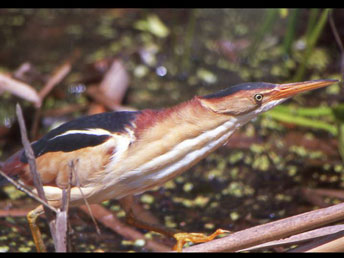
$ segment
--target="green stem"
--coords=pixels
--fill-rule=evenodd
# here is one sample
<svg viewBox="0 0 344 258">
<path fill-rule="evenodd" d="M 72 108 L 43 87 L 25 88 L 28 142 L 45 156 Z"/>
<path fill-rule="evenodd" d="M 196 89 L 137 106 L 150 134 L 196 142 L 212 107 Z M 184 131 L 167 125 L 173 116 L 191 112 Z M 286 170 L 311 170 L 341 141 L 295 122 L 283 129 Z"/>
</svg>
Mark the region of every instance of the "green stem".
<svg viewBox="0 0 344 258">
<path fill-rule="evenodd" d="M 320 18 L 318 22 L 309 34 L 309 37 L 305 40 L 307 40 L 307 47 L 305 53 L 303 57 L 303 61 L 300 66 L 294 78 L 294 81 L 300 81 L 303 79 L 304 75 L 308 62 L 310 56 L 312 52 L 314 47 L 316 44 L 327 21 L 328 14 L 330 10 L 331 9 L 325 9 L 321 14 Z"/>
<path fill-rule="evenodd" d="M 308 127 L 316 129 L 320 129 L 325 130 L 334 135 L 337 135 L 338 131 L 336 126 L 317 120 L 309 119 L 301 116 L 297 116 L 289 114 L 274 110 L 270 110 L 270 111 L 264 114 L 264 116 L 270 117 L 279 121 L 280 121 L 301 126 Z"/>
<path fill-rule="evenodd" d="M 269 31 L 270 31 L 271 27 L 275 24 L 275 21 L 278 16 L 279 9 L 269 9 L 266 11 L 266 15 L 264 19 L 263 24 L 256 35 L 254 40 L 250 48 L 249 53 L 249 57 L 251 57 L 253 55 L 265 34 Z"/>
<path fill-rule="evenodd" d="M 300 11 L 299 9 L 293 9 L 291 12 L 290 16 L 288 18 L 287 32 L 285 37 L 283 45 L 284 53 L 287 54 L 290 52 L 291 46 L 293 42 L 294 38 L 297 21 L 297 18 Z"/>
</svg>

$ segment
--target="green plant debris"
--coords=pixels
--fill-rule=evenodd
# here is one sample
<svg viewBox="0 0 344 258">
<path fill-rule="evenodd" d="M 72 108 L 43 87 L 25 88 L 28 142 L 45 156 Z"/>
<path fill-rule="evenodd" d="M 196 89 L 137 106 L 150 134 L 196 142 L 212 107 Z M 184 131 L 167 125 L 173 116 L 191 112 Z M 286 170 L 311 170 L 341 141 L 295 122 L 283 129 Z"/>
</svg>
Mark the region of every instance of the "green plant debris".
<svg viewBox="0 0 344 258">
<path fill-rule="evenodd" d="M 329 62 L 329 57 L 327 53 L 326 54 L 326 50 L 318 48 L 315 48 L 309 58 L 307 66 L 308 68 L 313 69 L 320 71 L 322 71 L 328 66 Z"/>
<path fill-rule="evenodd" d="M 174 221 L 173 217 L 171 216 L 166 216 L 164 217 L 165 223 L 166 226 L 171 228 L 175 228 L 177 225 Z"/>
<path fill-rule="evenodd" d="M 212 223 L 206 223 L 205 225 L 204 223 L 204 228 L 209 229 L 211 230 L 215 228 L 215 225 Z"/>
<path fill-rule="evenodd" d="M 238 220 L 240 217 L 239 213 L 237 212 L 231 212 L 230 215 L 231 220 L 234 221 Z"/>
<path fill-rule="evenodd" d="M 126 214 L 124 210 L 120 210 L 120 211 L 116 213 L 116 215 L 118 218 L 122 218 L 126 216 Z"/>
<path fill-rule="evenodd" d="M 254 193 L 254 189 L 251 187 L 247 185 L 245 185 L 241 182 L 231 182 L 227 188 L 223 189 L 221 193 L 224 195 L 231 195 L 237 197 L 242 197 L 246 195 L 251 195 Z"/>
<path fill-rule="evenodd" d="M 158 37 L 163 38 L 167 37 L 169 34 L 170 33 L 168 28 L 160 19 L 157 15 L 150 15 L 144 20 L 140 20 L 138 21 L 134 24 L 134 28 L 144 31 L 145 31 L 149 32 Z"/>
<path fill-rule="evenodd" d="M 148 204 L 152 204 L 154 201 L 154 196 L 153 196 L 149 194 L 143 194 L 140 198 L 141 202 Z"/>
<path fill-rule="evenodd" d="M 23 192 L 18 190 L 15 186 L 11 185 L 8 185 L 3 188 L 3 189 L 7 194 L 10 198 L 10 199 L 15 200 L 20 198 L 24 196 L 25 196 L 27 195 Z"/>
<path fill-rule="evenodd" d="M 263 153 L 266 148 L 264 145 L 252 144 L 250 147 L 250 151 L 253 151 L 251 152 L 259 154 Z"/>
<path fill-rule="evenodd" d="M 233 152 L 233 154 L 230 154 L 228 160 L 230 164 L 234 164 L 238 162 L 243 159 L 244 155 L 244 153 L 240 151 L 235 151 L 237 152 Z"/>
<path fill-rule="evenodd" d="M 262 155 L 260 156 L 256 156 L 253 162 L 252 166 L 255 170 L 256 169 L 263 171 L 267 171 L 268 170 L 270 166 L 270 162 L 268 156 L 266 155 Z"/>
<path fill-rule="evenodd" d="M 296 166 L 290 165 L 286 167 L 288 168 L 287 169 L 288 175 L 292 177 L 296 175 L 298 170 Z"/>
<path fill-rule="evenodd" d="M 334 167 L 334 171 L 338 173 L 340 173 L 344 171 L 344 168 L 342 164 L 336 164 Z"/>
<path fill-rule="evenodd" d="M 20 246 L 18 250 L 20 251 L 18 252 L 27 252 L 31 251 L 31 248 L 29 247 L 24 246 Z"/>
<path fill-rule="evenodd" d="M 166 189 L 174 189 L 176 186 L 175 182 L 173 180 L 169 180 L 171 181 L 166 182 L 163 187 Z"/>
<path fill-rule="evenodd" d="M 193 188 L 193 184 L 189 182 L 187 184 L 186 182 L 183 186 L 183 190 L 186 192 L 190 192 Z"/>
<path fill-rule="evenodd" d="M 141 78 L 145 76 L 146 76 L 149 70 L 147 66 L 142 65 L 138 65 L 135 69 L 134 72 L 134 76 L 139 77 L 137 78 Z"/>
<path fill-rule="evenodd" d="M 9 251 L 10 248 L 7 246 L 0 246 L 0 253 L 4 253 Z"/>
<path fill-rule="evenodd" d="M 217 76 L 213 73 L 210 71 L 203 68 L 199 68 L 197 72 L 197 76 L 203 81 L 210 84 L 213 84 L 217 82 Z"/>
<path fill-rule="evenodd" d="M 211 198 L 207 197 L 199 195 L 194 199 L 193 200 L 179 197 L 173 197 L 173 201 L 176 203 L 181 203 L 183 206 L 188 207 L 203 207 L 207 205 L 210 199 Z"/>
<path fill-rule="evenodd" d="M 122 240 L 121 243 L 121 245 L 127 246 L 130 245 L 134 245 L 134 241 L 132 240 Z"/>
<path fill-rule="evenodd" d="M 134 246 L 141 247 L 143 247 L 146 243 L 147 242 L 143 239 L 136 239 L 134 243 Z"/>
</svg>

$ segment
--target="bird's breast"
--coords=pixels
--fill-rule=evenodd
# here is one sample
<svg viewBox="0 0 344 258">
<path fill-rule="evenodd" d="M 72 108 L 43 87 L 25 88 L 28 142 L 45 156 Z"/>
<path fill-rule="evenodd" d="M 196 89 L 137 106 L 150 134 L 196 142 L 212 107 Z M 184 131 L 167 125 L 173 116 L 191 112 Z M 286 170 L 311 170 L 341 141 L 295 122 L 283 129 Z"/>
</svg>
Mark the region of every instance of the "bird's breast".
<svg viewBox="0 0 344 258">
<path fill-rule="evenodd" d="M 210 153 L 225 143 L 237 127 L 236 120 L 233 118 L 209 130 L 204 131 L 198 135 L 192 138 L 185 139 L 179 142 L 172 148 L 163 153 L 154 157 L 131 170 L 124 172 L 117 183 L 117 187 L 113 189 L 113 193 L 118 199 L 130 194 L 138 194 L 154 187 L 159 186 L 183 172 L 205 157 Z M 150 152 L 153 144 L 152 142 L 151 146 L 147 144 L 146 152 Z"/>
</svg>

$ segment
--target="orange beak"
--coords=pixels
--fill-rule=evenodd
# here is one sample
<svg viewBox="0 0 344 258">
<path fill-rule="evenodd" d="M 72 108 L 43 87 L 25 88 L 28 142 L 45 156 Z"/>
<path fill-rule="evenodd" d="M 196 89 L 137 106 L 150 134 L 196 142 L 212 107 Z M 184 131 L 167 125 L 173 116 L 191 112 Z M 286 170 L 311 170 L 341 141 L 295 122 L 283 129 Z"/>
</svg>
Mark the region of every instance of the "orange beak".
<svg viewBox="0 0 344 258">
<path fill-rule="evenodd" d="M 286 98 L 288 98 L 300 93 L 328 86 L 337 82 L 339 81 L 337 80 L 327 79 L 325 80 L 317 80 L 300 82 L 283 84 L 278 84 L 274 89 L 274 91 L 272 95 L 272 98 L 276 100 Z"/>
</svg>

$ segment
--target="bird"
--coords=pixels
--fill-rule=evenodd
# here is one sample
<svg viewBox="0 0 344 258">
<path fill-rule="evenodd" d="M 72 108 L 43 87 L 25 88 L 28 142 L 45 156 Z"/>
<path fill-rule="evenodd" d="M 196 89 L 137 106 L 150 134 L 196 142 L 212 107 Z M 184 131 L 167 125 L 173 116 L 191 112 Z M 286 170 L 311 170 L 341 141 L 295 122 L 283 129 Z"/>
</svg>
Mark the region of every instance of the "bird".
<svg viewBox="0 0 344 258">
<path fill-rule="evenodd" d="M 331 85 L 339 81 L 330 79 L 277 84 L 265 82 L 249 82 L 227 87 L 214 93 L 202 96 L 196 96 L 189 100 L 171 107 L 156 109 L 146 109 L 138 111 L 115 111 L 86 116 L 69 121 L 54 129 L 38 140 L 31 143 L 38 171 L 48 203 L 57 208 L 61 207 L 62 191 L 71 186 L 70 206 L 83 205 L 85 199 L 90 203 L 99 203 L 111 199 L 122 200 L 129 221 L 135 225 L 149 228 L 159 232 L 153 225 L 137 220 L 130 207 L 134 196 L 163 184 L 184 172 L 221 146 L 227 143 L 234 132 L 260 114 L 269 110 L 297 94 Z M 8 176 L 18 176 L 25 185 L 33 185 L 33 180 L 24 149 L 20 149 L 3 163 L 1 169 Z M 39 232 L 35 224 L 37 217 L 44 212 L 41 204 L 27 215 L 37 251 L 46 251 Z M 198 242 L 207 241 L 226 231 L 219 230 L 210 237 L 193 233 L 170 233 L 176 238 L 179 252 L 185 240 Z M 70 162 L 75 164 L 75 173 L 70 176 Z"/>
</svg>

